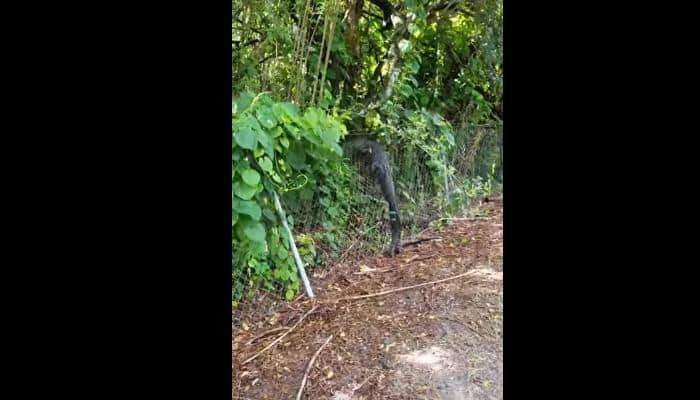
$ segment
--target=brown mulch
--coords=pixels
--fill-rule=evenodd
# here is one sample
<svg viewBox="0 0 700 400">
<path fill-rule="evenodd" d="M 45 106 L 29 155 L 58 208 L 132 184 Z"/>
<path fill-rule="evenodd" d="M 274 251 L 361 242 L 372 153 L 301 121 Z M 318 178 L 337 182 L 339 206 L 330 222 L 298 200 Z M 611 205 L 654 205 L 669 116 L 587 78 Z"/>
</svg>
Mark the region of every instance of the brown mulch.
<svg viewBox="0 0 700 400">
<path fill-rule="evenodd" d="M 424 235 L 441 237 L 408 247 L 396 258 L 388 258 L 381 255 L 353 257 L 353 251 L 349 252 L 343 262 L 331 269 L 313 271 L 311 278 L 317 299 L 311 300 L 301 295 L 288 304 L 266 295 L 240 304 L 234 318 L 232 366 L 233 399 L 295 399 L 310 359 L 331 334 L 334 339 L 319 353 L 308 376 L 301 399 L 502 399 L 502 203 L 498 199 L 482 203 L 477 211 L 484 218 L 455 220 L 440 230 L 428 230 Z M 336 302 L 339 298 L 369 294 L 446 278 L 467 272 L 467 276 L 450 281 L 370 298 Z M 248 363 L 242 363 L 285 333 L 284 329 L 268 332 L 275 328 L 292 326 L 314 306 L 318 307 L 275 345 Z"/>
</svg>

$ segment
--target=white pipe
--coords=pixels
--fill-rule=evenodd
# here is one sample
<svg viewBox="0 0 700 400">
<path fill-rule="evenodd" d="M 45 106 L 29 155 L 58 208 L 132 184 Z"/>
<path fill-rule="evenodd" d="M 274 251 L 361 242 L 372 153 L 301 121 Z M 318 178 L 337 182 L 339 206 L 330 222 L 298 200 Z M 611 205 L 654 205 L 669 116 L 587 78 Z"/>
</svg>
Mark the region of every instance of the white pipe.
<svg viewBox="0 0 700 400">
<path fill-rule="evenodd" d="M 287 223 L 286 217 L 281 205 L 277 194 L 273 190 L 273 197 L 276 210 L 289 237 L 289 241 L 290 245 L 298 271 L 304 285 L 308 297 L 313 298 L 315 297 L 301 260 L 291 231 Z"/>
</svg>

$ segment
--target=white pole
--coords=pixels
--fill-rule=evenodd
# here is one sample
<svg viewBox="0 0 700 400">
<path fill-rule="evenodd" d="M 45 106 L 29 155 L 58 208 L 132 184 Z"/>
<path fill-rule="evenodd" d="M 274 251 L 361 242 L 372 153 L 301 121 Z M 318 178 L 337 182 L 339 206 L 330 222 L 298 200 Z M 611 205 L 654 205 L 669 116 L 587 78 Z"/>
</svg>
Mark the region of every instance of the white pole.
<svg viewBox="0 0 700 400">
<path fill-rule="evenodd" d="M 449 202 L 449 195 L 448 172 L 447 159 L 445 154 L 443 152 L 443 156 L 444 174 L 444 184 L 445 200 Z"/>
<path fill-rule="evenodd" d="M 287 223 L 286 217 L 281 205 L 277 194 L 273 190 L 273 197 L 276 210 L 289 237 L 289 241 L 290 245 L 298 271 L 304 285 L 307 294 L 310 299 L 315 297 L 308 279 L 300 257 L 291 231 Z"/>
</svg>

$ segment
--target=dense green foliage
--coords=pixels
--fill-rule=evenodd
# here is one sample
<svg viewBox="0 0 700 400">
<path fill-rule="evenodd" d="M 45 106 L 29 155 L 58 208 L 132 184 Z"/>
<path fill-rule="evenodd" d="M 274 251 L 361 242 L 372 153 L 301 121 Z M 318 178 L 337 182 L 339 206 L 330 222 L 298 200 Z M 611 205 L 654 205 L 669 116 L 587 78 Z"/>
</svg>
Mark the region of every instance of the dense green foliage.
<svg viewBox="0 0 700 400">
<path fill-rule="evenodd" d="M 472 199 L 498 188 L 502 179 L 502 5 L 499 0 L 449 1 L 427 0 L 234 0 L 232 35 L 233 77 L 233 119 L 232 180 L 234 253 L 232 263 L 235 303 L 249 287 L 281 288 L 290 299 L 300 287 L 286 232 L 282 227 L 272 201 L 273 192 L 279 195 L 304 262 L 311 267 L 337 255 L 351 237 L 359 237 L 379 245 L 383 229 L 373 227 L 385 215 L 385 203 L 362 189 L 363 178 L 344 157 L 341 147 L 345 135 L 368 135 L 385 144 L 393 160 L 394 177 L 406 229 L 421 227 L 434 216 L 427 211 L 448 213 L 461 211 Z"/>
<path fill-rule="evenodd" d="M 232 184 L 234 248 L 233 260 L 234 280 L 234 298 L 240 296 L 243 284 L 255 285 L 261 282 L 270 287 L 272 280 L 284 284 L 287 288 L 287 298 L 291 297 L 300 286 L 289 250 L 289 239 L 286 230 L 281 228 L 272 197 L 274 191 L 284 197 L 285 202 L 300 205 L 305 202 L 317 202 L 327 205 L 324 215 L 315 217 L 340 225 L 348 213 L 342 206 L 343 202 L 337 199 L 342 193 L 330 189 L 341 186 L 337 172 L 343 170 L 339 141 L 345 133 L 345 127 L 336 120 L 315 108 L 309 108 L 302 114 L 294 104 L 283 102 L 275 102 L 267 95 L 254 96 L 247 92 L 234 100 L 232 114 L 233 139 L 232 160 Z M 311 263 L 316 252 L 311 241 L 299 240 L 300 250 L 306 262 Z M 293 217 L 288 215 L 288 224 L 293 225 Z"/>
</svg>

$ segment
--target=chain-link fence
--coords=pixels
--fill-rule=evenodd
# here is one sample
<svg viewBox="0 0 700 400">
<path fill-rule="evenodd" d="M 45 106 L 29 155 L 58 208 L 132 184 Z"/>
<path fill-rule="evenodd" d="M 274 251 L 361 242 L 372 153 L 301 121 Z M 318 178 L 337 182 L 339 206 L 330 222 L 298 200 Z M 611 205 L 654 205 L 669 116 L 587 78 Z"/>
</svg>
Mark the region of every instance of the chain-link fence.
<svg viewBox="0 0 700 400">
<path fill-rule="evenodd" d="M 495 123 L 488 125 L 473 125 L 463 124 L 456 130 L 455 144 L 445 156 L 446 172 L 438 174 L 428 165 L 429 156 L 418 147 L 399 143 L 386 148 L 389 157 L 401 218 L 403 239 L 415 235 L 428 227 L 430 222 L 443 216 L 451 198 L 466 208 L 470 200 L 488 190 L 499 190 L 502 182 L 502 124 Z M 390 229 L 387 204 L 377 183 L 369 176 L 364 168 L 356 163 L 352 164 L 357 174 L 357 184 L 355 189 L 363 200 L 360 204 L 361 209 L 354 209 L 350 228 L 355 234 L 354 238 L 366 244 L 368 248 L 375 250 L 389 243 Z"/>
<path fill-rule="evenodd" d="M 502 124 L 496 123 L 489 125 L 476 125 L 462 124 L 455 129 L 455 143 L 444 157 L 444 164 L 437 174 L 435 167 L 428 166 L 429 157 L 420 147 L 405 143 L 396 143 L 386 148 L 400 212 L 403 239 L 415 236 L 428 227 L 430 222 L 444 216 L 447 211 L 458 212 L 455 208 L 468 207 L 470 201 L 482 195 L 488 190 L 498 190 L 502 180 Z M 346 174 L 346 184 L 349 195 L 347 204 L 333 206 L 347 206 L 348 224 L 343 230 L 345 234 L 345 247 L 353 245 L 353 251 L 372 253 L 384 250 L 390 241 L 390 223 L 387 203 L 377 182 L 361 159 L 353 159 L 346 153 L 345 170 L 338 173 Z M 293 216 L 296 232 L 311 233 L 323 230 L 323 211 L 330 205 L 311 200 L 291 205 L 288 214 Z"/>
</svg>

